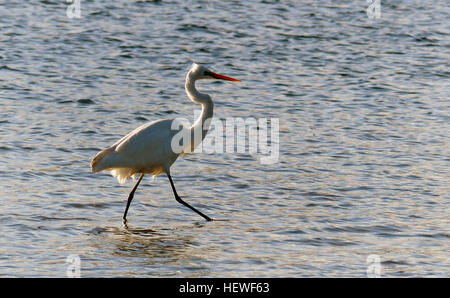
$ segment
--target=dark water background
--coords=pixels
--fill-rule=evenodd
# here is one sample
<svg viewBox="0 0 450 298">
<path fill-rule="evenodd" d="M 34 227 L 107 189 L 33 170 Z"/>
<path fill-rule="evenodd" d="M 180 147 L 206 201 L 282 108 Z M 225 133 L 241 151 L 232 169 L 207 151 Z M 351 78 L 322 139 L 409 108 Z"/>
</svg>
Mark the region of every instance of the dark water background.
<svg viewBox="0 0 450 298">
<path fill-rule="evenodd" d="M 381 1 L 381 18 L 368 19 L 366 1 L 81 1 L 81 18 L 68 19 L 66 1 L 14 1 L 0 1 L 0 276 L 66 277 L 68 255 L 77 254 L 81 259 L 81 277 L 131 276 L 136 277 L 299 277 L 303 276 L 366 277 L 368 255 L 376 254 L 381 258 L 382 276 L 449 276 L 450 192 L 449 106 L 450 12 L 448 1 Z M 216 117 L 280 118 L 280 155 L 278 163 L 262 166 L 257 157 L 247 154 L 194 154 L 178 160 L 171 170 L 181 197 L 219 221 L 208 223 L 175 201 L 167 180 L 164 176 L 144 180 L 130 209 L 128 226 L 122 225 L 121 216 L 133 181 L 121 186 L 109 174 L 90 174 L 89 161 L 96 153 L 142 123 L 162 118 L 184 117 L 193 119 L 194 104 L 184 94 L 184 77 L 193 61 L 242 80 L 242 84 L 204 83 L 199 88 L 213 95 Z"/>
</svg>

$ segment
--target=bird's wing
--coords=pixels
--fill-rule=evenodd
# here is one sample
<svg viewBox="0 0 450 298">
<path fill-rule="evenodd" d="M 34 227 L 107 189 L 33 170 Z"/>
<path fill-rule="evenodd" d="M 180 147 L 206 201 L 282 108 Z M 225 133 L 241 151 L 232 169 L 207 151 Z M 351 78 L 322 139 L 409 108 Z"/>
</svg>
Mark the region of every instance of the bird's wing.
<svg viewBox="0 0 450 298">
<path fill-rule="evenodd" d="M 172 119 L 171 119 L 152 122 L 141 126 L 131 132 L 113 145 L 115 153 L 114 163 L 116 167 L 127 167 L 136 168 L 145 167 L 157 164 L 161 164 L 163 167 L 165 162 L 169 162 L 178 155 L 171 148 L 171 142 L 174 135 L 178 132 L 176 129 L 172 129 Z"/>
</svg>

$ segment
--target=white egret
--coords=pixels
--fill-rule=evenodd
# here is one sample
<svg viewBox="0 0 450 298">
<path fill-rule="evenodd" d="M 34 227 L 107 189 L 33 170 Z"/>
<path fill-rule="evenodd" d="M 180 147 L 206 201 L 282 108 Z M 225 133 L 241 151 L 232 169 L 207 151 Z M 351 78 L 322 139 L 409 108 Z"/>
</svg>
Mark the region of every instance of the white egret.
<svg viewBox="0 0 450 298">
<path fill-rule="evenodd" d="M 181 199 L 177 193 L 170 172 L 170 168 L 180 154 L 187 151 L 179 152 L 174 151 L 172 147 L 172 138 L 180 131 L 172 129 L 174 119 L 168 119 L 166 120 L 160 120 L 145 124 L 134 130 L 108 148 L 99 152 L 93 159 L 91 163 L 91 168 L 93 173 L 107 170 L 122 183 L 129 177 L 134 177 L 140 173 L 140 176 L 136 184 L 130 193 L 122 220 L 126 221 L 127 213 L 135 192 L 146 173 L 155 176 L 164 173 L 167 175 L 177 202 L 182 204 L 199 214 L 208 221 L 213 220 Z M 182 144 L 190 147 L 190 153 L 203 140 L 206 135 L 209 126 L 204 123 L 213 117 L 213 102 L 211 98 L 208 94 L 200 93 L 195 86 L 196 81 L 202 79 L 218 79 L 232 81 L 240 81 L 236 79 L 215 73 L 202 66 L 198 65 L 194 63 L 186 77 L 185 87 L 188 97 L 195 103 L 202 104 L 202 113 L 195 123 L 189 129 L 188 133 L 194 134 L 196 130 L 200 129 L 201 133 L 201 140 L 197 140 L 193 139 L 190 144 Z"/>
</svg>

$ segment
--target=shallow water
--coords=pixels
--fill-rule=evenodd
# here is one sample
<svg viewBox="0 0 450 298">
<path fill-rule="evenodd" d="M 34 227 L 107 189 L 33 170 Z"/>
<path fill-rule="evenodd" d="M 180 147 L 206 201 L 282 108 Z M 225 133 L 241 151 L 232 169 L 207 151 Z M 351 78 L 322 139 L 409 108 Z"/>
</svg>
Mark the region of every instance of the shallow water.
<svg viewBox="0 0 450 298">
<path fill-rule="evenodd" d="M 0 116 L 0 277 L 66 277 L 68 255 L 80 256 L 82 277 L 323 277 L 366 277 L 368 255 L 379 255 L 383 277 L 450 276 L 450 230 L 449 67 L 450 18 L 447 1 L 382 1 L 380 19 L 368 19 L 366 1 L 242 1 L 81 1 L 81 19 L 66 16 L 67 2 L 49 1 L 10 1 L 0 4 Z M 211 94 L 215 102 L 215 116 L 221 120 L 230 117 L 279 118 L 280 130 L 279 162 L 264 166 L 255 155 L 245 153 L 195 154 L 177 160 L 171 171 L 180 196 L 217 221 L 207 222 L 175 201 L 166 177 L 144 178 L 131 206 L 126 226 L 121 219 L 132 180 L 121 186 L 108 173 L 90 174 L 89 162 L 95 154 L 141 124 L 161 118 L 185 117 L 194 120 L 193 110 L 200 108 L 188 100 L 184 92 L 184 78 L 193 60 L 218 72 L 241 79 L 241 84 L 203 83 L 198 88 Z"/>
</svg>

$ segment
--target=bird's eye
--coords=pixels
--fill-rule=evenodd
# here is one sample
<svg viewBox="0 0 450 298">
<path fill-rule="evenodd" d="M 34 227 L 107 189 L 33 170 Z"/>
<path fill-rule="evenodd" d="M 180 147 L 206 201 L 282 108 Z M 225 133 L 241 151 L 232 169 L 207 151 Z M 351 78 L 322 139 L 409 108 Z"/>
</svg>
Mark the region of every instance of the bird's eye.
<svg viewBox="0 0 450 298">
<path fill-rule="evenodd" d="M 207 76 L 211 76 L 211 72 L 209 71 L 204 71 L 204 75 Z"/>
</svg>

